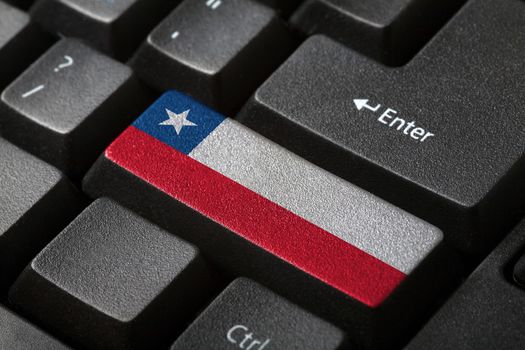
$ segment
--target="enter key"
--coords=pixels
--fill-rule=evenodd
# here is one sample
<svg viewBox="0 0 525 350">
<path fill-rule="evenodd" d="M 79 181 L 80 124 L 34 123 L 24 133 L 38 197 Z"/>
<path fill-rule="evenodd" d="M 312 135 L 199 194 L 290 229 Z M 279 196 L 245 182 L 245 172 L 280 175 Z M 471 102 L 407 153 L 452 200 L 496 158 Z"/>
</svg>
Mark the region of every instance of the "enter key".
<svg viewBox="0 0 525 350">
<path fill-rule="evenodd" d="M 372 192 L 443 229 L 448 240 L 463 251 L 472 254 L 484 253 L 524 213 L 525 175 L 524 153 L 525 145 L 525 24 L 525 2 L 518 0 L 499 2 L 488 0 L 471 0 L 431 42 L 407 65 L 397 68 L 383 66 L 323 36 L 310 37 L 275 74 L 262 85 L 237 117 L 241 122 L 322 167 Z"/>
</svg>

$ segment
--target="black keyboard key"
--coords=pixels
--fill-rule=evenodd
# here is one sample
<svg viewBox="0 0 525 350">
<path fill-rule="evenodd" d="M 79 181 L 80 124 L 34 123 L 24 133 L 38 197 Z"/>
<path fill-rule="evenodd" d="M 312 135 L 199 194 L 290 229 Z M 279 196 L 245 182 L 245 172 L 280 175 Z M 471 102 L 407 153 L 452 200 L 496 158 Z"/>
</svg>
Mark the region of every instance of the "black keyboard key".
<svg viewBox="0 0 525 350">
<path fill-rule="evenodd" d="M 516 285 L 512 278 L 512 269 L 517 260 L 523 253 L 525 246 L 525 221 L 523 221 L 476 270 L 410 343 L 406 350 L 432 349 L 437 350 L 469 350 L 473 349 L 494 350 L 520 350 L 524 348 L 525 340 L 525 290 Z"/>
<path fill-rule="evenodd" d="M 130 120 L 134 113 L 142 107 L 138 83 L 133 77 L 131 69 L 95 51 L 78 41 L 65 38 L 53 47 L 4 91 L 1 98 L 3 112 L 0 118 L 0 131 L 7 139 L 56 166 L 69 175 L 77 177 L 87 169 L 106 145 Z"/>
<path fill-rule="evenodd" d="M 293 10 L 297 8 L 302 1 L 303 0 L 284 0 L 286 1 L 280 0 L 256 0 L 266 5 L 276 9 L 279 12 L 284 16 L 288 16 Z"/>
<path fill-rule="evenodd" d="M 84 190 L 92 197 L 111 197 L 132 208 L 169 230 L 177 230 L 183 237 L 198 245 L 206 255 L 230 274 L 250 277 L 282 292 L 284 296 L 338 325 L 345 324 L 363 342 L 390 342 L 392 338 L 402 338 L 414 318 L 426 308 L 426 303 L 445 288 L 456 272 L 445 275 L 447 283 L 441 283 L 444 266 L 452 261 L 445 258 L 440 230 L 296 156 L 231 119 L 225 118 L 185 95 L 173 91 L 165 94 L 111 144 L 84 179 Z M 401 308 L 404 319 L 382 330 L 384 320 L 399 314 Z M 431 274 L 433 284 L 422 284 Z M 331 303 L 317 303 L 321 299 Z"/>
<path fill-rule="evenodd" d="M 4 87 L 9 83 L 33 61 L 40 53 L 44 51 L 49 42 L 48 38 L 34 27 L 30 22 L 29 16 L 20 10 L 0 1 L 0 89 Z"/>
<path fill-rule="evenodd" d="M 157 346 L 171 343 L 182 325 L 211 292 L 211 278 L 196 248 L 151 224 L 138 216 L 106 199 L 95 201 L 34 259 L 10 290 L 10 300 L 35 320 L 67 338 L 88 348 L 123 349 L 149 348 L 153 342 Z"/>
<path fill-rule="evenodd" d="M 0 349 L 11 350 L 67 350 L 69 348 L 23 319 L 0 306 Z"/>
<path fill-rule="evenodd" d="M 58 233 L 62 227 L 80 211 L 80 197 L 67 180 L 54 168 L 2 139 L 0 139 L 0 294 L 4 294 L 8 286 L 12 282 L 34 255 Z"/>
<path fill-rule="evenodd" d="M 513 272 L 513 276 L 515 281 L 521 286 L 525 288 L 525 253 L 518 261 L 514 267 Z"/>
<path fill-rule="evenodd" d="M 257 131 L 330 171 L 439 226 L 457 246 L 470 253 L 485 250 L 504 232 L 513 226 L 525 208 L 524 158 L 525 138 L 525 93 L 523 78 L 525 71 L 525 22 L 521 20 L 525 14 L 525 2 L 514 0 L 498 3 L 485 0 L 474 0 L 469 3 L 409 65 L 395 69 L 384 67 L 324 37 L 316 36 L 308 40 L 258 91 L 240 114 L 239 120 Z"/>
<path fill-rule="evenodd" d="M 388 1 L 380 0 L 310 0 L 304 2 L 291 19 L 292 23 L 307 35 L 324 34 L 382 62 L 391 65 L 400 65 L 405 63 L 413 56 L 452 15 L 465 0 L 447 0 L 439 1 L 417 0 L 392 0 Z"/>
<path fill-rule="evenodd" d="M 152 33 L 137 54 L 133 64 L 138 75 L 146 82 L 160 91 L 174 88 L 186 92 L 207 104 L 223 111 L 231 111 L 240 107 L 253 91 L 292 50 L 290 37 L 281 21 L 271 9 L 250 0 L 213 1 L 209 0 L 186 0 L 169 15 Z"/>
<path fill-rule="evenodd" d="M 30 8 L 29 7 L 34 3 L 34 0 L 6 0 L 7 3 L 11 3 L 12 5 L 25 10 Z"/>
<path fill-rule="evenodd" d="M 224 291 L 175 342 L 170 350 L 247 349 L 253 350 L 274 349 L 329 350 L 343 349 L 344 334 L 341 330 L 311 314 L 251 280 L 242 278 L 236 280 Z"/>
<path fill-rule="evenodd" d="M 129 56 L 151 29 L 179 0 L 99 0 L 93 1 L 87 0 L 38 0 L 31 9 L 32 18 L 50 32 L 83 39 L 102 51 L 119 58 L 125 58 Z"/>
</svg>

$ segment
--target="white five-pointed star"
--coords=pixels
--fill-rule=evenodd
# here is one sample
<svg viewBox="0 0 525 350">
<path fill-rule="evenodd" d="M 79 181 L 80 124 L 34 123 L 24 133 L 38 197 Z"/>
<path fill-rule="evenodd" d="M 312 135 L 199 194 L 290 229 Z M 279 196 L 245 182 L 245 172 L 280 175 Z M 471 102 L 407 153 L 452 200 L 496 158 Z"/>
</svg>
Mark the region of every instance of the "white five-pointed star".
<svg viewBox="0 0 525 350">
<path fill-rule="evenodd" d="M 196 126 L 198 125 L 186 119 L 188 115 L 190 111 L 191 110 L 187 110 L 181 113 L 177 114 L 168 109 L 166 109 L 169 119 L 166 120 L 160 123 L 159 124 L 159 125 L 168 126 L 173 126 L 177 134 L 178 136 L 184 127 L 187 126 Z"/>
</svg>

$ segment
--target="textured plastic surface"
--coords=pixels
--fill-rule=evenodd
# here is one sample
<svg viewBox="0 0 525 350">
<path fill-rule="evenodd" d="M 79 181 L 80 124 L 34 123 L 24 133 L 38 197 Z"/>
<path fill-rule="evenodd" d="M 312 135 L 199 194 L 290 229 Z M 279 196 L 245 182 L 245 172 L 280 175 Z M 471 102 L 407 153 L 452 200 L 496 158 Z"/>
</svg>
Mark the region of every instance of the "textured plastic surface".
<svg viewBox="0 0 525 350">
<path fill-rule="evenodd" d="M 34 259 L 10 290 L 10 300 L 37 320 L 75 343 L 87 345 L 91 348 L 145 348 L 152 337 L 158 345 L 170 341 L 185 320 L 210 292 L 211 282 L 203 262 L 194 247 L 108 200 L 102 199 L 95 202 L 78 217 Z M 40 298 L 42 293 L 48 296 L 44 299 Z"/>
<path fill-rule="evenodd" d="M 442 235 L 439 230 L 318 168 L 231 120 L 226 120 L 193 100 L 175 92 L 165 94 L 107 149 L 105 157 L 174 198 L 244 238 L 313 276 L 370 306 L 379 306 L 399 283 L 424 260 L 441 240 Z M 183 111 L 190 111 L 180 117 L 191 118 L 190 126 L 176 130 L 164 123 L 166 118 Z M 305 179 L 297 178 L 294 170 L 300 171 Z M 309 200 L 314 204 L 297 204 Z M 331 206 L 332 200 L 339 205 Z"/>
<path fill-rule="evenodd" d="M 71 185 L 58 170 L 0 138 L 0 293 L 4 294 L 7 287 L 33 256 L 58 233 L 62 227 L 80 211 L 80 205 L 78 195 Z"/>
<path fill-rule="evenodd" d="M 67 350 L 69 348 L 34 326 L 23 319 L 0 306 L 0 349 L 19 350 Z"/>
<path fill-rule="evenodd" d="M 278 11 L 284 16 L 288 16 L 294 9 L 296 9 L 303 0 L 256 0 L 259 2 L 276 9 Z"/>
<path fill-rule="evenodd" d="M 518 261 L 515 265 L 513 271 L 513 277 L 517 284 L 518 283 L 521 287 L 525 288 L 525 253 Z"/>
<path fill-rule="evenodd" d="M 437 284 L 442 281 L 440 271 L 447 262 L 436 263 L 435 259 L 443 253 L 441 242 L 442 234 L 437 228 L 401 210 L 300 158 L 230 119 L 217 123 L 217 114 L 188 97 L 173 91 L 164 95 L 115 141 L 100 158 L 84 180 L 84 190 L 93 197 L 107 196 L 117 200 L 170 230 L 177 229 L 185 238 L 195 243 L 217 264 L 235 275 L 245 275 L 286 291 L 285 295 L 295 301 L 342 323 L 358 324 L 357 328 L 371 330 L 380 327 L 386 314 L 390 317 L 408 304 L 419 304 L 420 299 L 430 298 L 438 291 L 419 283 L 424 273 L 433 273 Z M 406 293 L 407 289 L 419 293 L 415 298 Z M 297 168 L 306 177 L 298 180 Z M 411 322 L 398 324 L 406 329 Z M 320 298 L 331 303 L 315 303 Z M 305 199 L 317 204 L 304 204 Z M 392 326 L 391 333 L 399 333 Z"/>
<path fill-rule="evenodd" d="M 105 0 L 101 1 L 83 0 L 38 0 L 31 9 L 32 18 L 50 32 L 83 39 L 98 49 L 104 52 L 121 59 L 127 58 L 136 48 L 155 24 L 174 6 L 180 1 L 178 0 Z"/>
<path fill-rule="evenodd" d="M 228 350 L 238 347 L 255 350 L 267 348 L 305 350 L 330 350 L 343 349 L 344 335 L 342 331 L 293 304 L 260 285 L 248 279 L 237 279 L 223 292 L 175 342 L 170 350 L 206 350 L 210 349 L 219 350 Z"/>
<path fill-rule="evenodd" d="M 404 64 L 425 44 L 430 40 L 435 33 L 466 0 L 392 0 L 388 1 L 380 0 L 308 0 L 303 2 L 302 6 L 296 11 L 291 19 L 293 25 L 306 34 L 324 34 L 361 52 L 389 65 L 399 65 Z"/>
<path fill-rule="evenodd" d="M 48 37 L 44 35 L 31 24 L 29 16 L 20 10 L 4 2 L 0 1 L 0 89 L 2 89 L 14 79 L 46 49 L 49 42 Z"/>
<path fill-rule="evenodd" d="M 512 270 L 517 260 L 522 256 L 525 245 L 525 220 L 514 230 L 466 281 L 463 285 L 431 320 L 405 350 L 433 349 L 438 350 L 468 350 L 473 349 L 496 350 L 504 349 L 509 350 L 520 350 L 524 348 L 525 340 L 525 312 L 525 291 L 512 281 Z"/>
<path fill-rule="evenodd" d="M 525 144 L 523 103 L 525 99 L 522 76 L 525 71 L 525 24 L 522 20 L 525 10 L 525 2 L 516 0 L 500 3 L 488 0 L 474 0 L 469 2 L 429 44 L 406 66 L 394 69 L 382 66 L 324 37 L 312 37 L 260 88 L 239 116 L 240 121 L 313 162 L 419 216 L 442 228 L 456 245 L 470 253 L 485 250 L 493 244 L 496 236 L 511 228 L 525 208 L 522 199 L 525 192 L 523 151 Z M 426 131 L 432 134 L 423 140 Z"/>
<path fill-rule="evenodd" d="M 0 117 L 0 129 L 4 136 L 8 139 L 56 166 L 69 175 L 76 177 L 82 174 L 91 164 L 102 150 L 129 121 L 130 117 L 142 107 L 140 94 L 130 68 L 116 61 L 95 51 L 79 41 L 65 38 L 53 47 L 4 91 L 1 96 L 3 113 Z"/>
<path fill-rule="evenodd" d="M 3 47 L 19 33 L 29 22 L 29 16 L 21 11 L 13 7 L 2 2 L 0 2 L 0 47 Z"/>
<path fill-rule="evenodd" d="M 284 25 L 273 10 L 251 0 L 234 0 L 213 2 L 186 0 L 180 5 L 153 31 L 137 53 L 132 63 L 138 75 L 151 86 L 160 91 L 175 89 L 188 93 L 203 102 L 223 112 L 230 112 L 238 109 L 256 88 L 287 56 L 293 48 L 293 42 Z"/>
</svg>

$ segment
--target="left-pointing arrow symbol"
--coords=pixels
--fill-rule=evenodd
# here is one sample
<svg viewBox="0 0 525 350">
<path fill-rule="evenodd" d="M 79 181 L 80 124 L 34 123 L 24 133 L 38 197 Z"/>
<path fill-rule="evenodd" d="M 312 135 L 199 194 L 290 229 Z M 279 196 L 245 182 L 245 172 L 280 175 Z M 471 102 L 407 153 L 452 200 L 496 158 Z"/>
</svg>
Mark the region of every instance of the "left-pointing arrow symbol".
<svg viewBox="0 0 525 350">
<path fill-rule="evenodd" d="M 353 101 L 355 105 L 358 110 L 362 110 L 364 108 L 368 109 L 374 112 L 375 112 L 382 106 L 379 104 L 374 107 L 368 105 L 369 100 L 367 99 L 354 99 Z"/>
</svg>

